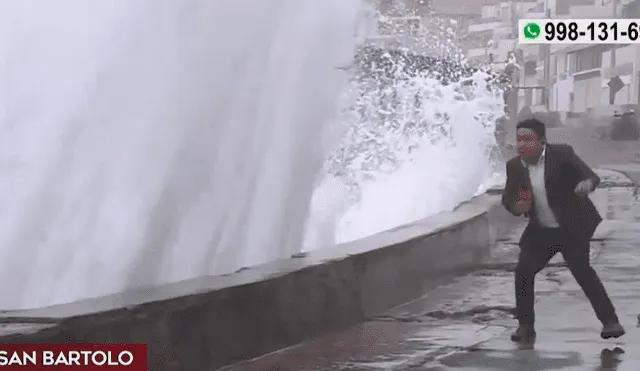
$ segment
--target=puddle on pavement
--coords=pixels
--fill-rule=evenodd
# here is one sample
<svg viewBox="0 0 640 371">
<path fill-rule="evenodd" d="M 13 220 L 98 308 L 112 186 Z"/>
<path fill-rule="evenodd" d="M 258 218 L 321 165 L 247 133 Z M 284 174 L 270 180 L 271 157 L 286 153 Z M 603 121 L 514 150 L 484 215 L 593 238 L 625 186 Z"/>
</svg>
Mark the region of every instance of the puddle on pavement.
<svg viewBox="0 0 640 371">
<path fill-rule="evenodd" d="M 582 346 L 579 351 L 569 350 L 576 345 L 567 343 L 546 343 L 545 349 L 538 349 L 534 346 L 530 349 L 518 349 L 518 346 L 504 340 L 491 343 L 495 343 L 492 348 L 488 343 L 481 348 L 470 351 L 450 354 L 438 360 L 439 365 L 443 366 L 442 370 L 451 371 L 537 371 L 553 370 L 572 371 L 638 371 L 638 358 L 633 358 L 625 351 L 623 346 L 590 344 L 590 349 L 586 349 Z"/>
<path fill-rule="evenodd" d="M 455 353 L 441 359 L 440 363 L 445 366 L 452 368 L 464 370 L 519 371 L 563 370 L 572 367 L 584 366 L 580 353 L 574 352 L 543 352 L 533 349 L 527 350 L 515 349 L 513 350 L 487 350 L 459 353 Z"/>
<path fill-rule="evenodd" d="M 634 221 L 640 214 L 640 203 L 638 200 L 633 188 L 626 187 L 624 188 L 617 188 L 601 189 L 592 194 L 591 198 L 599 211 L 604 216 L 606 220 L 616 220 L 629 222 Z"/>
<path fill-rule="evenodd" d="M 635 329 L 637 311 L 633 315 L 633 324 L 622 342 L 601 341 L 598 326 L 576 327 L 571 320 L 577 316 L 592 316 L 588 302 L 582 299 L 579 310 L 568 313 L 558 309 L 568 305 L 574 306 L 581 294 L 566 268 L 548 268 L 536 283 L 536 291 L 541 299 L 552 295 L 554 305 L 538 306 L 540 317 L 555 319 L 540 324 L 538 342 L 534 349 L 520 349 L 508 340 L 508 331 L 503 325 L 514 326 L 514 321 L 510 312 L 514 300 L 512 296 L 513 272 L 490 269 L 461 278 L 424 298 L 407 304 L 369 322 L 339 333 L 233 368 L 234 371 L 325 371 L 340 370 L 363 371 L 398 371 L 409 370 L 432 371 L 540 371 L 551 370 L 574 371 L 638 371 L 640 363 L 640 329 Z M 606 276 L 608 268 L 608 251 L 616 250 L 616 260 L 625 254 L 634 254 L 615 266 L 616 271 L 611 275 L 621 282 L 616 288 L 612 281 L 608 281 L 610 293 L 622 304 L 623 293 L 617 289 L 635 284 L 639 265 L 638 254 L 621 248 L 640 235 L 640 224 L 631 224 L 640 213 L 640 204 L 632 190 L 623 188 L 599 189 L 592 197 L 601 214 L 607 214 L 609 226 L 616 233 L 604 235 L 595 250 L 606 252 L 592 257 L 604 264 L 597 269 Z M 510 251 L 516 251 L 518 247 L 503 245 L 503 263 L 515 257 Z M 633 308 L 633 298 L 629 298 L 629 308 Z"/>
</svg>

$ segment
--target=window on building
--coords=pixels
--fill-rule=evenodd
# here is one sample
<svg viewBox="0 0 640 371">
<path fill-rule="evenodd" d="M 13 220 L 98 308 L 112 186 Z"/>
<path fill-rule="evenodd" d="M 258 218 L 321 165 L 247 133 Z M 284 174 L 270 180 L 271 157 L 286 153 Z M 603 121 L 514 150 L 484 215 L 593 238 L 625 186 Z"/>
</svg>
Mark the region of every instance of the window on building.
<svg viewBox="0 0 640 371">
<path fill-rule="evenodd" d="M 383 21 L 378 23 L 378 32 L 382 35 L 390 35 L 405 34 L 414 35 L 420 31 L 422 24 L 422 20 L 418 17 L 391 17 Z"/>
<path fill-rule="evenodd" d="M 545 6 L 544 2 L 540 2 L 542 3 L 539 3 L 535 6 L 533 8 L 529 9 L 529 12 L 538 13 L 543 13 L 545 10 Z"/>
<path fill-rule="evenodd" d="M 569 56 L 570 60 L 570 72 L 573 73 L 585 71 L 602 67 L 602 52 L 601 48 L 597 48 L 591 47 L 571 53 Z"/>
<path fill-rule="evenodd" d="M 622 14 L 623 18 L 640 18 L 640 0 L 635 0 L 631 1 L 627 4 L 623 6 Z"/>
<path fill-rule="evenodd" d="M 532 60 L 528 60 L 530 61 L 526 61 L 524 65 L 524 71 L 526 76 L 536 75 L 534 74 L 536 74 L 537 62 L 538 61 Z"/>
<path fill-rule="evenodd" d="M 522 64 L 524 60 L 524 53 L 523 49 L 516 49 L 515 51 L 515 55 L 517 63 Z"/>
<path fill-rule="evenodd" d="M 493 39 L 493 30 L 486 30 L 488 31 L 477 32 L 471 33 L 465 41 L 465 47 L 469 49 L 482 48 L 486 48 L 489 41 Z"/>
</svg>

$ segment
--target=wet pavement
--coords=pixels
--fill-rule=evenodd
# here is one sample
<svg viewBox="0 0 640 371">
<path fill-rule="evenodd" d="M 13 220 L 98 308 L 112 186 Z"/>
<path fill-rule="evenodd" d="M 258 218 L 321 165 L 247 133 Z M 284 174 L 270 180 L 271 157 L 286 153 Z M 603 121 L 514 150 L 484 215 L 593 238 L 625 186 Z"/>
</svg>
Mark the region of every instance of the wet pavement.
<svg viewBox="0 0 640 371">
<path fill-rule="evenodd" d="M 538 339 L 533 346 L 520 347 L 508 340 L 516 324 L 513 315 L 513 268 L 518 251 L 517 242 L 521 230 L 515 230 L 494 247 L 492 260 L 481 270 L 440 287 L 425 297 L 404 305 L 345 331 L 327 336 L 226 369 L 236 371 L 295 371 L 350 370 L 366 371 L 389 370 L 464 371 L 498 370 L 511 371 L 555 370 L 578 371 L 640 371 L 640 330 L 637 317 L 640 312 L 640 247 L 640 201 L 628 179 L 613 171 L 600 170 L 604 188 L 597 190 L 591 197 L 605 219 L 597 231 L 592 242 L 592 261 L 618 310 L 620 318 L 627 331 L 625 336 L 616 340 L 603 340 L 599 337 L 600 325 L 583 293 L 558 256 L 538 276 L 536 283 L 537 302 L 536 306 Z M 627 164 L 626 171 L 632 174 L 640 174 L 640 166 Z"/>
</svg>

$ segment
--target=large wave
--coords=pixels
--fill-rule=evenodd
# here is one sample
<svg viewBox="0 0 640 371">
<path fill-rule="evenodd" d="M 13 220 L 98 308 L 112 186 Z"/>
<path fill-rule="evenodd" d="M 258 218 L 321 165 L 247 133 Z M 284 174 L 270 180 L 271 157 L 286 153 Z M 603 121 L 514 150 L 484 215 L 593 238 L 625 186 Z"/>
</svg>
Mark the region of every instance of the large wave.
<svg viewBox="0 0 640 371">
<path fill-rule="evenodd" d="M 358 0 L 219 0 L 116 0 L 106 1 L 62 0 L 54 1 L 0 1 L 0 181 L 0 309 L 35 307 L 117 292 L 134 287 L 233 272 L 242 267 L 288 257 L 300 251 L 316 174 L 320 171 L 325 156 L 318 140 L 326 123 L 336 115 L 338 97 L 346 81 L 346 74 L 335 67 L 348 63 L 355 50 L 354 31 L 361 5 Z"/>
<path fill-rule="evenodd" d="M 327 160 L 322 180 L 315 191 L 307 230 L 306 249 L 354 240 L 451 209 L 487 188 L 494 181 L 496 165 L 495 146 L 495 120 L 504 113 L 502 86 L 494 74 L 469 67 L 461 60 L 417 56 L 406 49 L 385 50 L 375 49 L 375 62 L 367 61 L 354 71 L 348 91 L 345 95 L 341 126 L 342 140 Z"/>
</svg>

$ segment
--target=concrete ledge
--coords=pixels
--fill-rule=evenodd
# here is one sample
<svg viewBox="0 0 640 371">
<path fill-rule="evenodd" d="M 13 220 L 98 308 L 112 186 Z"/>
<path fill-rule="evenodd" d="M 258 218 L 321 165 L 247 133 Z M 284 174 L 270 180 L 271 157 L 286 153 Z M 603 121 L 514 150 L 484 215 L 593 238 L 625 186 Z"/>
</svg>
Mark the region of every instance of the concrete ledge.
<svg viewBox="0 0 640 371">
<path fill-rule="evenodd" d="M 305 255 L 243 270 L 230 275 L 205 277 L 157 287 L 146 287 L 114 295 L 45 308 L 0 314 L 0 343 L 78 342 L 139 342 L 150 346 L 150 369 L 194 371 L 212 370 L 245 359 L 251 358 L 289 346 L 330 331 L 341 329 L 423 295 L 446 279 L 469 271 L 483 264 L 490 252 L 490 246 L 509 225 L 520 221 L 508 216 L 499 205 L 500 196 L 487 194 L 475 198 L 453 212 L 445 213 L 355 242 L 315 251 Z"/>
<path fill-rule="evenodd" d="M 640 163 L 635 163 L 633 164 L 621 164 L 603 165 L 599 167 L 605 170 L 614 171 L 621 174 L 632 182 L 634 187 L 640 185 Z M 624 187 L 628 184 L 623 184 Z"/>
</svg>

